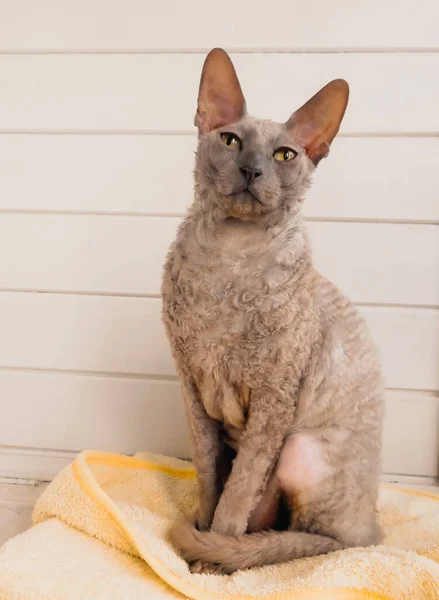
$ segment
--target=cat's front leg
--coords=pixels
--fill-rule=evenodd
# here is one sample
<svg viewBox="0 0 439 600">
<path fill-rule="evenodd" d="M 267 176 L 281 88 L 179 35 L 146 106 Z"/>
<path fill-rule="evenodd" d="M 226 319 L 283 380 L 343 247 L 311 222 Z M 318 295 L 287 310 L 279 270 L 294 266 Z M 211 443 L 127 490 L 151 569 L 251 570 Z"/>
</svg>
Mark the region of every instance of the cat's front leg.
<svg viewBox="0 0 439 600">
<path fill-rule="evenodd" d="M 227 535 L 240 535 L 246 531 L 251 512 L 255 509 L 260 499 L 292 423 L 294 412 L 294 406 L 289 395 L 280 390 L 252 390 L 252 397 L 246 429 L 241 438 L 238 452 L 233 464 L 231 472 L 217 506 L 211 529 L 216 532 Z"/>
<path fill-rule="evenodd" d="M 183 383 L 183 392 L 192 446 L 193 460 L 197 473 L 199 493 L 199 507 L 196 515 L 197 525 L 200 530 L 209 528 L 211 524 L 222 489 L 221 473 L 219 469 L 224 453 L 224 446 L 221 435 L 220 425 L 208 416 L 202 402 L 199 390 L 194 381 L 189 377 L 185 377 Z"/>
</svg>

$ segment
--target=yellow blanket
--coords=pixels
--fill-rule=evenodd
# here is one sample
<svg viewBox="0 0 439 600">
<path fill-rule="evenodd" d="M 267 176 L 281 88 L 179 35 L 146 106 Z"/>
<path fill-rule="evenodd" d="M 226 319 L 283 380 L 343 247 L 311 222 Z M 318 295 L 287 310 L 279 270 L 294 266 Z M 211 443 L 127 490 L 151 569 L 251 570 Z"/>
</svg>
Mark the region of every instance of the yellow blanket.
<svg viewBox="0 0 439 600">
<path fill-rule="evenodd" d="M 268 600 L 430 600 L 439 599 L 439 496 L 383 487 L 380 499 L 380 513 L 385 532 L 385 545 L 363 549 L 353 549 L 268 567 L 239 572 L 229 576 L 191 574 L 186 564 L 167 542 L 167 530 L 176 519 L 193 514 L 197 497 L 195 473 L 187 462 L 153 455 L 133 458 L 95 452 L 85 452 L 59 474 L 40 498 L 34 512 L 34 527 L 6 544 L 0 552 L 0 600 L 155 600 L 191 598 L 199 600 L 217 600 L 257 598 Z"/>
</svg>

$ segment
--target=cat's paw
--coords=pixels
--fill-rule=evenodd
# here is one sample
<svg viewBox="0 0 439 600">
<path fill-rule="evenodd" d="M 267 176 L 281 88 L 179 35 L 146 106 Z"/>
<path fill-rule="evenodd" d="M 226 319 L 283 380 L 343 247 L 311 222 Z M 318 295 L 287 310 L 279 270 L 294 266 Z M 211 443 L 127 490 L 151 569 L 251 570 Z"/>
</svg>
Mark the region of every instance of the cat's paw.
<svg viewBox="0 0 439 600">
<path fill-rule="evenodd" d="M 205 531 L 209 529 L 212 523 L 212 519 L 204 517 L 205 518 L 201 518 L 199 509 L 197 509 L 194 514 L 193 521 L 194 519 L 194 524 L 195 528 L 199 531 Z"/>
<path fill-rule="evenodd" d="M 221 565 L 213 564 L 202 560 L 198 560 L 190 563 L 189 568 L 190 572 L 194 574 L 217 574 L 215 575 L 225 574 L 225 571 Z"/>
<path fill-rule="evenodd" d="M 226 514 L 215 514 L 210 530 L 215 533 L 225 536 L 239 536 L 245 533 L 247 529 L 247 519 L 240 519 L 238 515 Z"/>
</svg>

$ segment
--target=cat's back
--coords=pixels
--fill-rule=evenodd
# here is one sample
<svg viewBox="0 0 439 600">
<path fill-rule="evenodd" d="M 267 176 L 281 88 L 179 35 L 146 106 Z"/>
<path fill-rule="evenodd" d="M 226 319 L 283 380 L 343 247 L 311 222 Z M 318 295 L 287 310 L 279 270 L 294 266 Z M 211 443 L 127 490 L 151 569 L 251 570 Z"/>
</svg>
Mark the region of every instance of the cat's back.
<svg viewBox="0 0 439 600">
<path fill-rule="evenodd" d="M 343 394 L 353 399 L 358 394 L 365 401 L 370 400 L 380 402 L 382 397 L 383 381 L 380 354 L 379 350 L 372 337 L 366 320 L 358 308 L 330 281 L 313 268 L 312 286 L 313 290 L 313 297 L 319 317 L 320 325 L 325 343 L 322 349 L 321 362 L 327 366 L 327 375 L 326 379 L 328 386 L 334 390 L 339 397 Z"/>
</svg>

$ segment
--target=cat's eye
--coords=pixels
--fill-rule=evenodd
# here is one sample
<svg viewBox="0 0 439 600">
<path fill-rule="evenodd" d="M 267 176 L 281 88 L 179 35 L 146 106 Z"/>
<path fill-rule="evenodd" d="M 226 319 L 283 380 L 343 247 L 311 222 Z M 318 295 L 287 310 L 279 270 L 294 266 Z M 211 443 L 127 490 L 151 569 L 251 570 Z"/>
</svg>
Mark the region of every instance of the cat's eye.
<svg viewBox="0 0 439 600">
<path fill-rule="evenodd" d="M 289 148 L 280 148 L 274 152 L 273 156 L 276 160 L 280 162 L 284 162 L 289 161 L 293 159 L 297 156 L 297 152 Z"/>
<path fill-rule="evenodd" d="M 241 142 L 239 138 L 235 134 L 227 132 L 223 132 L 222 134 L 221 132 L 221 138 L 224 143 L 228 146 L 232 148 L 240 149 L 241 147 Z"/>
</svg>

